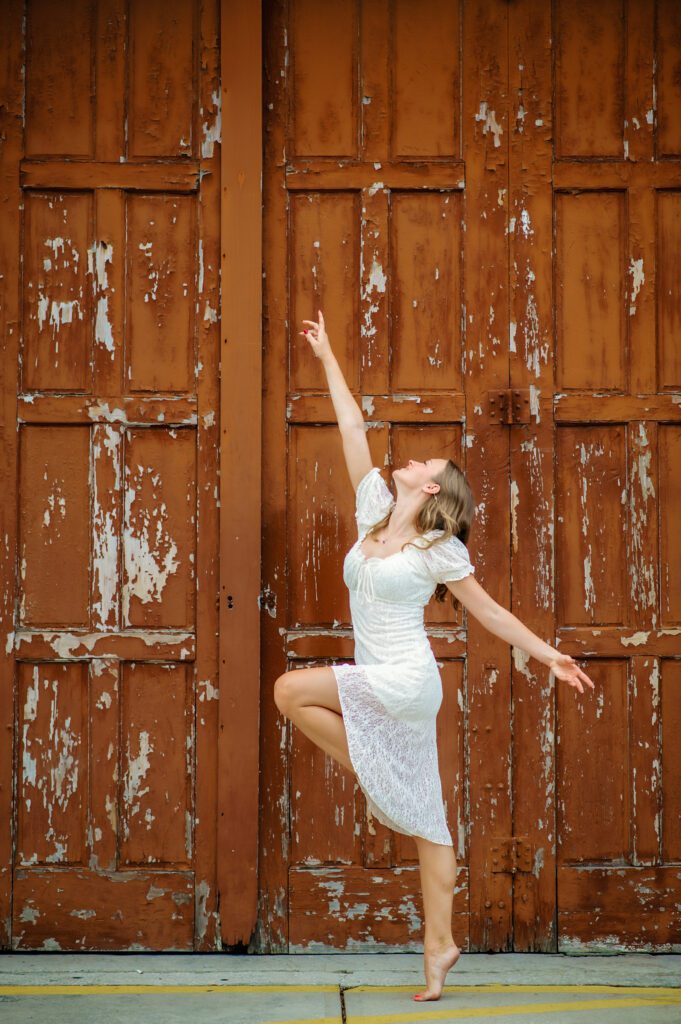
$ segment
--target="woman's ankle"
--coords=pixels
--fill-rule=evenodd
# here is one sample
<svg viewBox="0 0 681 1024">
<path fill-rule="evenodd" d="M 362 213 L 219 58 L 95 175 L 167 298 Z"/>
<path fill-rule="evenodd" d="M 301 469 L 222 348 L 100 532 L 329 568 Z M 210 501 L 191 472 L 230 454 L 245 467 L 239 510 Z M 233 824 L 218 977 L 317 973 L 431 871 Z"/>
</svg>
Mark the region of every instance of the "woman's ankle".
<svg viewBox="0 0 681 1024">
<path fill-rule="evenodd" d="M 424 941 L 424 952 L 429 953 L 429 954 L 446 952 L 456 945 L 454 938 L 450 936 L 449 938 L 438 939 L 434 940 L 429 939 Z"/>
</svg>

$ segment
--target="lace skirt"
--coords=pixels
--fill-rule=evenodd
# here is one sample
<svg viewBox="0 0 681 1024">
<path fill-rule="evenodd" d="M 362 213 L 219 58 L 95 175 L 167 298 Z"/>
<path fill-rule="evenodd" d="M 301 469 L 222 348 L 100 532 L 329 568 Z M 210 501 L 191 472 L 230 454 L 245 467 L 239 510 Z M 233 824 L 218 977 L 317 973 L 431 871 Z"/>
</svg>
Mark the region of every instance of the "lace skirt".
<svg viewBox="0 0 681 1024">
<path fill-rule="evenodd" d="M 438 844 L 454 846 L 447 826 L 438 761 L 435 715 L 420 721 L 408 721 L 391 716 L 373 691 L 370 679 L 372 670 L 380 671 L 384 666 L 337 664 L 332 666 L 337 682 L 340 701 L 347 735 L 350 758 L 369 810 L 382 824 L 402 834 L 422 837 Z"/>
</svg>

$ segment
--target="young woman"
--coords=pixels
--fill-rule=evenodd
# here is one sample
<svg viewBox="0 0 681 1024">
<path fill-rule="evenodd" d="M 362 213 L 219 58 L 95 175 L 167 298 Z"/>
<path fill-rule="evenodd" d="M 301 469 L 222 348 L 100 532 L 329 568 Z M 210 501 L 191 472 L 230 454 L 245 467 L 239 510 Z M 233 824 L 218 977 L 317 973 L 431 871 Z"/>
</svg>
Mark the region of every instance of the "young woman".
<svg viewBox="0 0 681 1024">
<path fill-rule="evenodd" d="M 345 459 L 356 496 L 357 540 L 346 556 L 342 573 L 349 592 L 355 646 L 354 663 L 284 672 L 275 682 L 274 699 L 280 711 L 317 745 L 355 774 L 373 816 L 393 830 L 414 837 L 417 846 L 425 917 L 424 958 L 426 989 L 412 997 L 416 1000 L 439 1000 L 447 972 L 461 956 L 450 929 L 457 864 L 444 812 L 436 742 L 436 716 L 442 701 L 441 677 L 424 628 L 423 610 L 433 594 L 441 600 L 448 592 L 492 633 L 547 665 L 557 678 L 584 693 L 583 683 L 595 685 L 570 656 L 557 652 L 499 604 L 477 583 L 466 545 L 476 504 L 464 475 L 451 459 L 410 460 L 392 473 L 396 500 L 371 460 L 361 411 L 349 390 L 333 354 L 320 310 L 318 322 L 306 320 L 303 332 L 324 367 L 341 434 Z"/>
</svg>

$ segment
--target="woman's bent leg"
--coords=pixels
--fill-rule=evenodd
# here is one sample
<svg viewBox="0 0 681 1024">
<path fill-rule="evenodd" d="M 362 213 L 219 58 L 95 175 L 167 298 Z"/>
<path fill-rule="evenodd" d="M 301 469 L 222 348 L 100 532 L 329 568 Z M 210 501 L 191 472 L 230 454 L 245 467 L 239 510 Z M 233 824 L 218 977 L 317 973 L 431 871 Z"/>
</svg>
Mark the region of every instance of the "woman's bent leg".
<svg viewBox="0 0 681 1024">
<path fill-rule="evenodd" d="M 287 671 L 275 681 L 274 698 L 279 710 L 318 746 L 345 767 L 354 773 L 354 769 L 350 758 L 344 721 L 342 716 L 335 673 L 328 667 L 314 668 Z"/>
</svg>

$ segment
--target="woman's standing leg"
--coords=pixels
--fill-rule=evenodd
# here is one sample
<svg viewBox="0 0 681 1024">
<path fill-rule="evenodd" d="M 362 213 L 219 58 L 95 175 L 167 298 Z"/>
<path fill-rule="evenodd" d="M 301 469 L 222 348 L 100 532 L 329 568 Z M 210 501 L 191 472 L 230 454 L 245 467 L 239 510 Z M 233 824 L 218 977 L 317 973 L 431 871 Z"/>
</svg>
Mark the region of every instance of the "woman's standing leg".
<svg viewBox="0 0 681 1024">
<path fill-rule="evenodd" d="M 451 928 L 453 900 L 456 877 L 456 862 L 453 847 L 435 843 L 420 837 L 415 837 L 418 851 L 425 920 L 424 955 L 426 989 L 412 998 L 419 1000 L 439 999 L 447 972 L 457 961 L 461 952 L 454 940 Z"/>
</svg>

